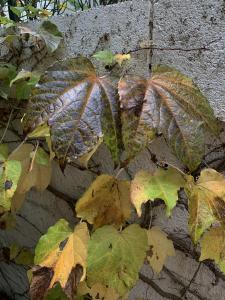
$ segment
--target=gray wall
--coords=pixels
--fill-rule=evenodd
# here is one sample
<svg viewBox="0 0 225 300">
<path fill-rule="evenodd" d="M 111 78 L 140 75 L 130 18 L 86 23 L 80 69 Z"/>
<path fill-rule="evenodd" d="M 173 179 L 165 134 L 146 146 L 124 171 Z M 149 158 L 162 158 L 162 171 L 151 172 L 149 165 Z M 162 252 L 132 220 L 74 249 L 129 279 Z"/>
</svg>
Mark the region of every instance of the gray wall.
<svg viewBox="0 0 225 300">
<path fill-rule="evenodd" d="M 62 55 L 73 56 L 80 54 L 89 56 L 98 50 L 109 48 L 117 53 L 133 51 L 132 63 L 126 71 L 130 73 L 149 75 L 149 64 L 164 63 L 174 66 L 194 79 L 208 98 L 216 114 L 221 120 L 225 120 L 225 97 L 223 92 L 225 88 L 225 64 L 224 60 L 225 36 L 225 3 L 221 0 L 161 0 L 155 1 L 136 0 L 128 2 L 78 13 L 72 16 L 62 16 L 52 19 L 64 34 L 65 45 L 55 54 L 54 58 L 44 62 L 46 65 L 56 59 L 62 59 Z M 166 266 L 159 276 L 154 275 L 148 266 L 143 266 L 141 272 L 147 276 L 148 283 L 140 280 L 132 291 L 128 299 L 143 299 L 156 300 L 167 299 L 209 300 L 214 299 L 221 300 L 225 299 L 225 278 L 212 263 L 202 263 L 200 269 L 188 290 L 185 297 L 181 298 L 182 292 L 189 283 L 199 265 L 197 258 L 198 249 L 194 249 L 189 237 L 187 227 L 188 213 L 186 208 L 185 201 L 180 201 L 169 220 L 165 216 L 165 210 L 163 205 L 156 206 L 152 211 L 154 225 L 158 225 L 170 235 L 176 245 L 176 257 L 168 259 Z M 27 199 L 17 217 L 17 228 L 9 232 L 0 231 L 0 246 L 16 242 L 27 247 L 34 247 L 39 237 L 43 233 L 61 217 L 65 218 L 74 223 L 73 212 L 65 200 L 68 196 L 77 200 L 97 174 L 89 170 L 83 171 L 68 165 L 64 176 L 55 163 L 51 185 L 51 191 L 47 190 L 42 194 L 32 191 L 27 195 Z M 4 289 L 15 295 L 17 300 L 28 299 L 23 294 L 27 288 L 24 268 L 0 263 L 0 290 Z M 130 165 L 127 171 L 121 175 L 127 178 L 134 175 L 137 170 L 153 168 L 148 151 L 143 151 Z M 113 164 L 107 150 L 102 146 L 91 160 L 91 164 L 98 164 L 99 171 L 113 174 Z M 163 140 L 159 139 L 151 145 L 151 150 L 156 153 L 158 158 L 182 167 L 166 146 Z M 153 51 L 140 49 L 143 43 L 148 44 L 151 39 L 153 44 Z M 210 139 L 207 143 L 207 149 L 215 146 L 216 141 Z M 30 24 L 34 29 L 38 22 Z M 52 193 L 54 189 L 62 193 Z M 225 140 L 222 132 L 221 141 Z M 212 155 L 221 155 L 220 152 Z"/>
</svg>

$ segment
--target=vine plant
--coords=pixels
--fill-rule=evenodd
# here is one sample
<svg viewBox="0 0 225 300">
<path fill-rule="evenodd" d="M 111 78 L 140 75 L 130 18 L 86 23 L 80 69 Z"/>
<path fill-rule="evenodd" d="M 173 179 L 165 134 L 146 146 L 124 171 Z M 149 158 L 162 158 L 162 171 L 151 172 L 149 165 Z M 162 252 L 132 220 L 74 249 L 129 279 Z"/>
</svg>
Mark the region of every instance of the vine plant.
<svg viewBox="0 0 225 300">
<path fill-rule="evenodd" d="M 89 58 L 81 57 L 69 58 L 55 63 L 41 74 L 33 70 L 38 62 L 57 49 L 62 37 L 56 26 L 45 20 L 37 34 L 26 28 L 11 28 L 1 37 L 0 44 L 6 50 L 1 58 L 0 77 L 1 114 L 4 127 L 0 148 L 0 197 L 1 229 L 13 226 L 13 213 L 19 210 L 24 200 L 25 193 L 33 187 L 42 192 L 48 185 L 51 177 L 51 164 L 53 159 L 58 161 L 63 171 L 68 163 L 77 162 L 87 167 L 90 158 L 102 142 L 106 144 L 119 171 L 117 175 L 103 174 L 98 176 L 75 205 L 75 212 L 80 221 L 72 229 L 66 220 L 61 219 L 40 238 L 35 250 L 34 261 L 28 251 L 16 245 L 10 246 L 8 259 L 34 266 L 28 275 L 31 282 L 30 293 L 32 299 L 124 299 L 137 280 L 139 271 L 145 260 L 156 273 L 160 272 L 168 256 L 175 256 L 175 251 L 172 241 L 168 239 L 166 234 L 157 227 L 142 228 L 138 223 L 130 224 L 131 212 L 136 209 L 137 215 L 141 217 L 143 203 L 161 198 L 165 203 L 168 217 L 178 201 L 178 191 L 183 188 L 188 198 L 190 234 L 195 245 L 200 241 L 201 251 L 200 261 L 211 259 L 215 261 L 221 270 L 225 274 L 225 231 L 224 227 L 225 199 L 225 177 L 214 169 L 204 168 L 198 176 L 192 176 L 203 159 L 206 137 L 209 132 L 216 136 L 219 132 L 218 123 L 208 102 L 193 81 L 175 69 L 167 66 L 155 66 L 151 78 L 130 75 L 114 77 L 109 74 L 99 75 Z M 131 181 L 120 179 L 120 171 L 159 135 L 162 135 L 173 152 L 185 167 L 183 171 L 173 166 L 157 166 L 154 172 L 140 170 Z M 9 153 L 6 136 L 7 130 L 14 130 L 13 121 L 15 117 L 21 119 L 23 127 L 23 135 L 16 135 L 23 140 Z M 96 53 L 96 58 L 112 66 L 120 64 L 131 57 L 127 54 L 113 54 L 107 51 Z"/>
</svg>

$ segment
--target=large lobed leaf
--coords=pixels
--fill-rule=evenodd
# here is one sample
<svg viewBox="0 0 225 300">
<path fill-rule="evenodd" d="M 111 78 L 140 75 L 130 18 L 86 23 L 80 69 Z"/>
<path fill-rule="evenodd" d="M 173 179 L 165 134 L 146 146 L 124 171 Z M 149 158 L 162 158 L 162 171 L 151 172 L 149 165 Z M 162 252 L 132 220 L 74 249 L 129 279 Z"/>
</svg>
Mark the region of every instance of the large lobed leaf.
<svg viewBox="0 0 225 300">
<path fill-rule="evenodd" d="M 98 77 L 92 64 L 87 58 L 79 57 L 56 63 L 47 71 L 41 79 L 40 83 L 34 91 L 27 114 L 25 127 L 29 130 L 33 130 L 38 126 L 47 122 L 50 128 L 53 149 L 59 159 L 65 163 L 68 157 L 72 161 L 92 151 L 103 136 L 106 143 L 112 151 L 114 160 L 118 162 L 119 157 L 118 146 L 118 111 L 117 90 L 112 83 L 105 77 Z"/>
<path fill-rule="evenodd" d="M 188 196 L 189 202 L 189 211 L 190 215 L 189 222 L 189 228 L 193 241 L 196 243 L 207 228 L 209 228 L 212 223 L 217 220 L 217 221 L 224 222 L 225 218 L 225 179 L 223 175 L 219 173 L 212 169 L 206 169 L 202 171 L 200 176 L 196 183 L 190 182 L 186 187 L 186 191 Z"/>
<path fill-rule="evenodd" d="M 201 161 L 204 151 L 204 143 L 205 131 L 208 130 L 214 133 L 218 133 L 218 126 L 215 118 L 207 100 L 202 94 L 195 84 L 187 77 L 175 69 L 162 66 L 156 66 L 153 71 L 152 79 L 146 80 L 139 78 L 127 76 L 120 81 L 119 88 L 120 100 L 122 108 L 122 121 L 123 139 L 128 158 L 133 157 L 141 148 L 146 146 L 154 136 L 154 129 L 159 134 L 163 134 L 167 142 L 174 152 L 177 157 L 191 170 L 195 169 Z"/>
<path fill-rule="evenodd" d="M 123 224 L 125 220 L 129 219 L 131 212 L 130 189 L 130 182 L 123 180 L 119 180 L 112 176 L 106 175 L 101 175 L 95 180 L 84 194 L 79 200 L 76 205 L 77 216 L 88 221 L 90 224 L 94 224 L 95 227 L 100 227 L 107 224 L 113 224 L 117 226 Z"/>
<path fill-rule="evenodd" d="M 88 285 L 92 286 L 97 283 L 100 283 L 116 290 L 121 295 L 123 295 L 132 288 L 138 278 L 138 272 L 142 265 L 146 256 L 147 246 L 147 238 L 146 231 L 135 224 L 134 224 L 129 226 L 121 232 L 118 232 L 114 227 L 107 225 L 96 230 L 93 234 L 89 242 L 87 264 L 87 281 Z"/>
</svg>

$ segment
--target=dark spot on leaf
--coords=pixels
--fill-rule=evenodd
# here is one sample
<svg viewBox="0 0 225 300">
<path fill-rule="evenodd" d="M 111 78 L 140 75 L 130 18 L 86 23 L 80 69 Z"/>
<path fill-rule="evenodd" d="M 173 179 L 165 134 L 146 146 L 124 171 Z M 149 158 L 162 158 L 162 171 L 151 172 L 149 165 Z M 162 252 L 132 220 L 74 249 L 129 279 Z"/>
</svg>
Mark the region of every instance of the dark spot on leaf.
<svg viewBox="0 0 225 300">
<path fill-rule="evenodd" d="M 112 249 L 112 244 L 110 242 L 109 249 Z"/>
<path fill-rule="evenodd" d="M 4 186 L 5 191 L 11 189 L 12 185 L 13 187 L 13 182 L 10 180 L 6 180 Z"/>
<path fill-rule="evenodd" d="M 153 255 L 153 247 L 151 244 L 150 247 L 148 251 L 147 252 L 147 256 L 152 257 Z"/>
<path fill-rule="evenodd" d="M 64 248 L 68 240 L 68 238 L 67 238 L 59 244 L 59 248 L 61 252 Z"/>
</svg>

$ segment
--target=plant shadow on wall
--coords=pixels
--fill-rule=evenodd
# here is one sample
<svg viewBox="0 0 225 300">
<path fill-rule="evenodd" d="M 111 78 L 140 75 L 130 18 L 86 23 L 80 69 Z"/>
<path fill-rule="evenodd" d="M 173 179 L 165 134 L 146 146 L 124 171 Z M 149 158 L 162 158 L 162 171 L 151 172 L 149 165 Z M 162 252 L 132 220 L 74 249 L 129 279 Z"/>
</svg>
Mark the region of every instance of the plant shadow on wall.
<svg viewBox="0 0 225 300">
<path fill-rule="evenodd" d="M 57 161 L 63 171 L 67 164 L 74 163 L 88 169 L 88 161 L 102 142 L 108 147 L 118 171 L 116 177 L 109 174 L 99 174 L 76 204 L 74 203 L 76 216 L 80 220 L 73 229 L 66 220 L 61 219 L 41 237 L 36 247 L 34 255 L 22 246 L 13 244 L 3 248 L 0 254 L 0 260 L 27 265 L 31 299 L 125 299 L 139 277 L 139 271 L 144 262 L 149 264 L 155 273 L 160 273 L 168 256 L 175 256 L 174 244 L 161 229 L 151 225 L 151 220 L 146 224 L 131 224 L 131 212 L 136 208 L 137 215 L 141 217 L 143 204 L 163 200 L 166 206 L 166 213 L 169 218 L 172 211 L 177 204 L 179 191 L 183 190 L 188 198 L 189 220 L 189 231 L 194 244 L 200 243 L 201 249 L 200 262 L 209 259 L 214 260 L 222 272 L 225 273 L 225 227 L 225 179 L 222 173 L 204 166 L 205 140 L 209 134 L 219 138 L 220 128 L 207 99 L 190 79 L 175 69 L 167 66 L 155 66 L 150 79 L 137 76 L 124 75 L 123 65 L 131 59 L 130 54 L 113 54 L 109 51 L 102 51 L 95 54 L 94 58 L 107 65 L 108 71 L 103 76 L 99 75 L 90 59 L 83 57 L 72 58 L 57 62 L 41 74 L 35 71 L 37 64 L 57 49 L 63 37 L 55 25 L 48 21 L 43 21 L 37 33 L 22 27 L 9 26 L 1 38 L 0 43 L 5 50 L 0 60 L 0 98 L 2 131 L 0 149 L 0 223 L 1 229 L 7 230 L 15 225 L 14 217 L 22 205 L 27 192 L 32 188 L 42 191 L 46 189 L 51 179 L 51 165 L 53 160 Z M 158 136 L 162 136 L 173 152 L 184 166 L 182 170 L 165 162 L 159 161 L 152 152 L 152 160 L 157 164 L 154 172 L 140 171 L 130 180 L 120 180 L 120 173 L 130 162 Z M 8 131 L 14 132 L 18 138 L 16 147 L 7 147 L 16 141 L 7 141 L 6 136 Z M 14 127 L 14 119 L 21 119 L 24 134 L 20 135 Z M 24 69 L 26 61 L 30 61 L 29 70 Z"/>
</svg>

